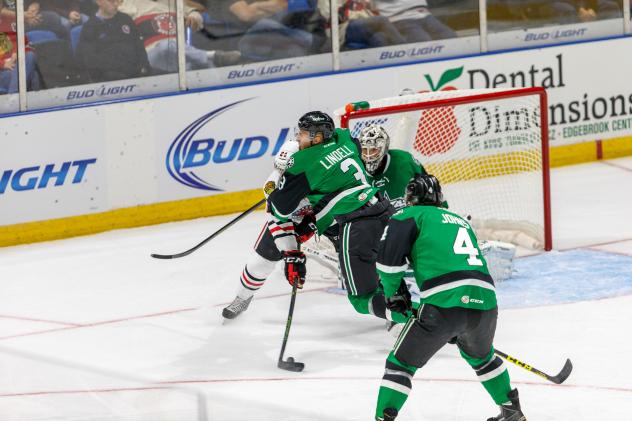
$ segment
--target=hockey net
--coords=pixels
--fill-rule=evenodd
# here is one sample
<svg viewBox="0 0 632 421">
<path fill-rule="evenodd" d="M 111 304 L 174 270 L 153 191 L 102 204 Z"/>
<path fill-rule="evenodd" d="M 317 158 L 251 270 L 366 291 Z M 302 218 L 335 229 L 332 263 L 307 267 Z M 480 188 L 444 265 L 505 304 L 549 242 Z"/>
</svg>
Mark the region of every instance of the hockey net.
<svg viewBox="0 0 632 421">
<path fill-rule="evenodd" d="M 432 174 L 440 180 L 450 209 L 469 219 L 481 239 L 504 241 L 528 248 L 549 250 L 553 247 L 551 235 L 546 92 L 541 87 L 509 90 L 452 90 L 414 94 L 353 103 L 336 112 L 342 126 L 350 129 L 352 136 L 357 137 L 363 127 L 375 123 L 383 125 L 391 137 L 391 147 L 408 151 Z"/>
</svg>

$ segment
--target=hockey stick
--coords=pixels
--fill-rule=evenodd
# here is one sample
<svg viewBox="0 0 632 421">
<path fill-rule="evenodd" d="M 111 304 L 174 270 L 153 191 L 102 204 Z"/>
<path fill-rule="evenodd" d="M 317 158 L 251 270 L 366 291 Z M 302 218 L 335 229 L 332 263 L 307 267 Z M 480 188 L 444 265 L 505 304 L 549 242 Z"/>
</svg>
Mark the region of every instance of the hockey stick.
<svg viewBox="0 0 632 421">
<path fill-rule="evenodd" d="M 159 259 L 171 259 L 183 257 L 188 255 L 192 253 L 210 241 L 230 227 L 262 205 L 267 199 L 264 198 L 243 212 L 218 230 L 205 239 L 201 242 L 192 248 L 183 252 L 178 253 L 169 255 L 152 253 L 151 257 Z"/>
<path fill-rule="evenodd" d="M 506 360 L 519 366 L 543 378 L 556 384 L 561 384 L 568 378 L 571 373 L 573 367 L 570 359 L 567 359 L 563 367 L 559 373 L 555 376 L 551 376 L 535 368 L 530 365 L 519 360 L 514 357 L 510 356 L 499 350 L 495 348 L 495 353 Z"/>
<path fill-rule="evenodd" d="M 291 298 L 284 336 L 281 348 L 277 366 L 281 369 L 289 371 L 298 372 L 303 371 L 305 364 L 301 362 L 296 362 L 293 357 L 288 357 L 287 360 L 283 360 L 283 355 L 288 341 L 292 320 L 297 291 L 297 282 L 295 282 L 292 288 Z"/>
<path fill-rule="evenodd" d="M 335 271 L 338 271 L 338 258 L 333 256 L 328 253 L 322 251 L 308 246 L 302 245 L 301 250 L 307 255 L 314 258 L 324 265 L 328 266 Z"/>
</svg>

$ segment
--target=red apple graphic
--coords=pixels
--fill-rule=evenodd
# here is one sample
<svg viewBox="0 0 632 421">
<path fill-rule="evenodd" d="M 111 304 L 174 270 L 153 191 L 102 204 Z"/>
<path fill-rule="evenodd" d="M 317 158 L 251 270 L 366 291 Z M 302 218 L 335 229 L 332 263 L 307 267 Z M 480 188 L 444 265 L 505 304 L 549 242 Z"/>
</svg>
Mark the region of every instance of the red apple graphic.
<svg viewBox="0 0 632 421">
<path fill-rule="evenodd" d="M 415 140 L 413 146 L 422 156 L 430 156 L 446 152 L 454 146 L 462 130 L 458 127 L 453 105 L 444 107 L 435 108 L 422 111 L 418 124 Z M 430 77 L 427 73 L 425 77 L 433 91 L 438 91 L 457 90 L 452 86 L 444 86 L 448 83 L 460 77 L 463 71 L 463 67 L 450 69 L 443 73 L 436 87 L 434 85 Z"/>
</svg>

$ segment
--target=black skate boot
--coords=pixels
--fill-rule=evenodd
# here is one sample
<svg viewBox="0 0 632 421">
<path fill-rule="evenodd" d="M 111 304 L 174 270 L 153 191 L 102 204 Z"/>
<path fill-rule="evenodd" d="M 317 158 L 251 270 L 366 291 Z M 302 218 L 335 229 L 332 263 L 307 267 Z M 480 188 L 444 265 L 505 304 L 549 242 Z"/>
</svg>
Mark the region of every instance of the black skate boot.
<svg viewBox="0 0 632 421">
<path fill-rule="evenodd" d="M 513 389 L 508 393 L 508 397 L 510 400 L 510 404 L 505 404 L 500 406 L 501 413 L 498 416 L 490 418 L 486 421 L 526 421 L 526 418 L 521 410 L 520 406 L 518 393 L 517 389 Z"/>
<path fill-rule="evenodd" d="M 252 296 L 247 299 L 243 299 L 238 296 L 236 296 L 232 303 L 223 309 L 222 314 L 224 318 L 229 319 L 233 319 L 246 310 L 252 300 L 253 296 Z"/>
<path fill-rule="evenodd" d="M 383 417 L 378 417 L 377 421 L 394 421 L 398 414 L 397 410 L 393 408 L 385 408 L 383 412 Z"/>
</svg>

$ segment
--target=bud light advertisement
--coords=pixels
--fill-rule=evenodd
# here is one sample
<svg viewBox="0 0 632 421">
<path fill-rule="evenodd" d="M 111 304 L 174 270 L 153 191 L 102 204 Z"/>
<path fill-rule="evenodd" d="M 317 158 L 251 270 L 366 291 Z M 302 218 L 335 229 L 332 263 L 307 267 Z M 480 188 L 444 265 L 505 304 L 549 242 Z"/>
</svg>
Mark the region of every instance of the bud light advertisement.
<svg viewBox="0 0 632 421">
<path fill-rule="evenodd" d="M 277 124 L 281 119 L 274 119 L 275 123 L 263 117 L 263 112 L 253 110 L 260 101 L 255 97 L 230 102 L 212 107 L 191 121 L 191 116 L 187 125 L 183 125 L 168 142 L 161 153 L 164 157 L 162 173 L 169 175 L 165 182 L 169 192 L 176 188 L 187 197 L 194 193 L 201 195 L 252 189 L 263 183 L 273 168 L 273 158 L 286 140 L 293 136 L 293 130 L 290 124 L 284 125 Z"/>
</svg>

